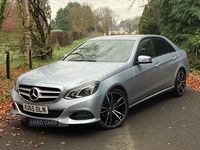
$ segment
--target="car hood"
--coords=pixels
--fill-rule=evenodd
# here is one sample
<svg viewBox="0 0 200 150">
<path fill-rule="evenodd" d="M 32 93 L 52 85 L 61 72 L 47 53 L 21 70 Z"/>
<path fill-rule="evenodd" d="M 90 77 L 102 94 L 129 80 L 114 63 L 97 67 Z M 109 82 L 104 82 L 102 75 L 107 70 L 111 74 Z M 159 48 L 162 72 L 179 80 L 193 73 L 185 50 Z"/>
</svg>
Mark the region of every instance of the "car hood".
<svg viewBox="0 0 200 150">
<path fill-rule="evenodd" d="M 56 85 L 62 85 L 67 89 L 87 83 L 91 81 L 101 81 L 113 75 L 126 69 L 127 69 L 127 65 L 126 63 L 98 62 L 87 62 L 67 61 L 59 61 L 54 63 L 38 68 L 27 73 L 22 76 L 20 82 L 28 82 L 34 84 L 34 85 L 38 83 L 46 83 Z"/>
</svg>

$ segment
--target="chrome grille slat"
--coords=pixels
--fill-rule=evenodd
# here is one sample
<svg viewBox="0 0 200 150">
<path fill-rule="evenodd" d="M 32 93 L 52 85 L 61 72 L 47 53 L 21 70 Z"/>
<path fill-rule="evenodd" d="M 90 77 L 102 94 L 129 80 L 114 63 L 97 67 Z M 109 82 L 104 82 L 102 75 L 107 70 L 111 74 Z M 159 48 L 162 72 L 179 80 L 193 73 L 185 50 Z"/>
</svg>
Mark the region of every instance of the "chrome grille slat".
<svg viewBox="0 0 200 150">
<path fill-rule="evenodd" d="M 61 92 L 51 91 L 45 91 L 41 90 L 40 93 L 52 93 L 59 94 Z"/>
<path fill-rule="evenodd" d="M 46 99 L 51 98 L 58 98 L 58 96 L 40 96 L 38 97 L 43 99 L 46 98 Z"/>
<path fill-rule="evenodd" d="M 22 92 L 19 93 L 21 94 L 29 97 L 29 94 Z"/>
<path fill-rule="evenodd" d="M 30 92 L 31 89 L 24 88 L 20 88 L 18 89 Z"/>
<path fill-rule="evenodd" d="M 30 85 L 20 85 L 19 88 L 19 93 L 22 99 L 23 98 L 25 100 L 32 102 L 49 102 L 57 100 L 60 94 L 60 92 L 61 92 L 59 88 L 49 87 L 32 86 Z M 30 93 L 33 88 L 37 88 L 38 93 L 39 91 L 38 99 L 36 100 L 31 99 Z"/>
</svg>

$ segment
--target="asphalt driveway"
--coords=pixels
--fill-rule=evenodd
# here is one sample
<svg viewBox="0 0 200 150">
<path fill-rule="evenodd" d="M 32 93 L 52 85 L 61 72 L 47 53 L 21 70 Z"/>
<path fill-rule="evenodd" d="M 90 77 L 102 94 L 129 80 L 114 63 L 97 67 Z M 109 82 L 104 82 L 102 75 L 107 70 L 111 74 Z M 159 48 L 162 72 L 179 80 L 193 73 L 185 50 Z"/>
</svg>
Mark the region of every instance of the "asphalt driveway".
<svg viewBox="0 0 200 150">
<path fill-rule="evenodd" d="M 124 124 L 119 128 L 111 130 L 101 130 L 96 124 L 82 125 L 76 125 L 60 128 L 33 128 L 27 126 L 27 117 L 22 117 L 22 119 L 16 120 L 12 120 L 0 134 L 3 135 L 0 139 L 0 150 L 18 150 L 28 149 L 57 150 L 61 149 L 72 150 L 191 150 L 199 150 L 200 148 L 200 94 L 195 92 L 192 88 L 187 87 L 185 95 L 176 99 L 168 93 L 151 99 L 140 104 L 130 109 L 128 117 Z"/>
</svg>

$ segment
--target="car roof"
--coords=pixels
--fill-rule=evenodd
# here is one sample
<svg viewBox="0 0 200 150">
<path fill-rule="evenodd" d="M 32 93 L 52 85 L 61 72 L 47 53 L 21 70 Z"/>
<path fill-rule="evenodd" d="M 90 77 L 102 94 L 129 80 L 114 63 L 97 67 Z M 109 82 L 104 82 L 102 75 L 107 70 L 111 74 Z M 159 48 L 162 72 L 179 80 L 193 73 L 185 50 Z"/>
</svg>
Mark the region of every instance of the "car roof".
<svg viewBox="0 0 200 150">
<path fill-rule="evenodd" d="M 89 40 L 88 41 L 103 40 L 136 40 L 148 37 L 160 37 L 165 38 L 165 37 L 157 35 L 116 35 L 112 36 L 106 36 L 96 37 Z"/>
</svg>

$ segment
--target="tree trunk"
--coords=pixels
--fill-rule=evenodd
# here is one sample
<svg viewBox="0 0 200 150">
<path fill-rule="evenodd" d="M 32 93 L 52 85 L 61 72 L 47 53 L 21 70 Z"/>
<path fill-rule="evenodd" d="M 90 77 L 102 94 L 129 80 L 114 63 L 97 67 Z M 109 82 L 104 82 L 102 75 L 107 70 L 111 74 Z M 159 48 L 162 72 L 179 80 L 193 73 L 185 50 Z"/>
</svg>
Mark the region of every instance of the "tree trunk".
<svg viewBox="0 0 200 150">
<path fill-rule="evenodd" d="M 28 65 L 29 61 L 29 51 L 31 48 L 32 40 L 31 38 L 31 34 L 29 30 L 29 26 L 30 22 L 29 21 L 30 19 L 28 7 L 28 3 L 27 0 L 23 0 L 23 5 L 24 15 L 23 13 L 24 17 L 24 51 L 23 55 L 25 63 L 27 63 Z"/>
</svg>

